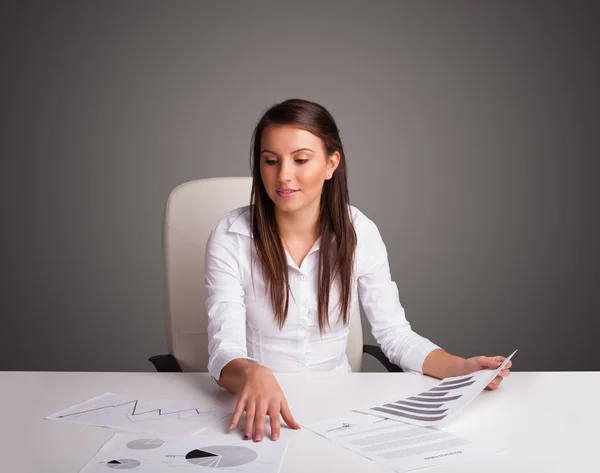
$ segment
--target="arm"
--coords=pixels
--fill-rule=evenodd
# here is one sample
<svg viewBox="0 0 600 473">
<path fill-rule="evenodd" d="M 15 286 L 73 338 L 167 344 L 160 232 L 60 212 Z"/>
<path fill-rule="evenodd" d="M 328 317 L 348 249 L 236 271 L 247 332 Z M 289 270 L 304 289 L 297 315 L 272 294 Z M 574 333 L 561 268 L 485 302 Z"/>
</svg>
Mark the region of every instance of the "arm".
<svg viewBox="0 0 600 473">
<path fill-rule="evenodd" d="M 220 386 L 235 394 L 241 393 L 247 378 L 248 371 L 251 366 L 251 362 L 247 359 L 239 358 L 230 361 L 221 371 L 221 375 L 217 383 Z"/>
<path fill-rule="evenodd" d="M 492 357 L 478 356 L 466 359 L 452 355 L 440 349 L 431 352 L 426 358 L 423 364 L 423 373 L 439 379 L 458 376 L 462 376 L 483 369 L 497 369 L 505 359 L 505 357 L 499 356 Z M 500 384 L 504 377 L 510 376 L 510 369 L 513 361 L 509 361 L 496 377 L 486 388 L 488 390 L 495 390 Z"/>
<path fill-rule="evenodd" d="M 404 371 L 409 371 L 425 374 L 439 379 L 464 375 L 485 368 L 496 369 L 504 361 L 504 357 L 491 357 L 479 356 L 466 359 L 448 353 L 436 345 L 412 331 L 400 303 L 397 286 L 391 279 L 386 249 L 377 228 L 373 222 L 368 221 L 369 225 L 364 229 L 364 238 L 369 244 L 368 255 L 363 257 L 358 282 L 360 298 L 372 328 L 373 334 L 388 359 L 402 367 Z M 509 376 L 511 361 L 486 388 L 490 390 L 496 389 L 504 377 Z"/>
<path fill-rule="evenodd" d="M 357 271 L 359 296 L 372 330 L 374 336 L 387 358 L 407 372 L 421 373 L 424 361 L 431 352 L 440 348 L 427 339 L 414 332 L 406 319 L 404 309 L 400 303 L 397 285 L 391 278 L 386 248 L 374 223 L 364 217 L 357 232 L 359 236 L 360 247 L 357 247 Z"/>
<path fill-rule="evenodd" d="M 425 359 L 422 370 L 423 374 L 425 374 L 440 379 L 467 374 L 463 372 L 465 359 L 448 353 L 441 349 L 436 349 L 429 354 Z"/>
<path fill-rule="evenodd" d="M 205 304 L 208 316 L 208 345 L 209 357 L 208 370 L 218 384 L 224 387 L 220 380 L 224 367 L 234 360 L 248 360 L 246 344 L 246 315 L 241 272 L 239 268 L 239 247 L 237 239 L 237 235 L 228 233 L 225 225 L 219 224 L 211 234 L 206 245 L 205 260 L 205 284 L 208 294 Z"/>
<path fill-rule="evenodd" d="M 208 314 L 209 360 L 208 368 L 210 373 L 220 386 L 238 395 L 237 403 L 231 421 L 230 430 L 236 428 L 243 412 L 247 412 L 244 430 L 244 438 L 259 441 L 263 439 L 267 413 L 270 418 L 271 440 L 277 440 L 280 432 L 280 414 L 291 428 L 300 428 L 291 415 L 284 395 L 271 370 L 247 356 L 246 339 L 246 313 L 241 273 L 238 264 L 242 255 L 239 255 L 238 236 L 220 231 L 218 226 L 210 237 L 206 248 L 205 271 L 205 284 L 208 290 L 206 305 Z"/>
</svg>

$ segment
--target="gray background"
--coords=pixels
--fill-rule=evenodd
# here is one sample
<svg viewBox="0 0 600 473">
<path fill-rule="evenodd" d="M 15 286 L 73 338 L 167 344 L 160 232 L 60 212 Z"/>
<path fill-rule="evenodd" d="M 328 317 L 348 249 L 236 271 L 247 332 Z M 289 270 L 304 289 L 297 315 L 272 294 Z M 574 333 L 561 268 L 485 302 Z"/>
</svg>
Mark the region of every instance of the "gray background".
<svg viewBox="0 0 600 473">
<path fill-rule="evenodd" d="M 263 2 L 118 1 L 100 2 L 2 2 L 1 234 L 2 274 L 0 365 L 1 370 L 73 370 L 150 371 L 149 355 L 165 352 L 161 269 L 161 220 L 165 199 L 176 185 L 196 178 L 249 175 L 250 132 L 261 114 L 272 104 L 295 96 L 324 104 L 336 118 L 347 153 L 351 202 L 377 223 L 387 245 L 392 271 L 413 329 L 461 356 L 507 354 L 519 347 L 514 370 L 598 370 L 599 301 L 598 280 L 600 228 L 598 221 L 599 120 L 598 9 L 593 2 Z"/>
</svg>

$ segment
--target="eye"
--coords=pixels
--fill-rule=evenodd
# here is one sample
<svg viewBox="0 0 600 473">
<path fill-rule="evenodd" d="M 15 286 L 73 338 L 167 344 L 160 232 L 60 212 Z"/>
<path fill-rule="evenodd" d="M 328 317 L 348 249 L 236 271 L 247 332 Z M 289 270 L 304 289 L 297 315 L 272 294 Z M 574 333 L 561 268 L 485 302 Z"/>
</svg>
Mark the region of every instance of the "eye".
<svg viewBox="0 0 600 473">
<path fill-rule="evenodd" d="M 273 165 L 277 163 L 277 161 L 276 160 L 268 159 L 264 162 L 268 165 Z"/>
<path fill-rule="evenodd" d="M 307 162 L 309 160 L 307 159 L 296 159 L 295 162 L 299 164 L 303 164 Z"/>
</svg>

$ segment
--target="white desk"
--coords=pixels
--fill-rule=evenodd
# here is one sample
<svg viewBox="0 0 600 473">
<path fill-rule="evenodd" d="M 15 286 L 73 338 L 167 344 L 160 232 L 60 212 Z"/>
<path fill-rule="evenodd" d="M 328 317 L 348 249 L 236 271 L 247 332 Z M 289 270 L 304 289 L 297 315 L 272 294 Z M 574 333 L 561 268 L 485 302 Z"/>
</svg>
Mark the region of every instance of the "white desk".
<svg viewBox="0 0 600 473">
<path fill-rule="evenodd" d="M 513 372 L 496 392 L 482 392 L 446 429 L 471 440 L 494 442 L 509 447 L 506 453 L 479 459 L 466 464 L 437 467 L 436 472 L 559 472 L 600 471 L 600 372 L 538 373 Z M 8 473 L 77 473 L 115 432 L 109 429 L 44 420 L 43 417 L 108 391 L 118 393 L 201 402 L 208 399 L 233 408 L 234 396 L 218 388 L 207 374 L 175 373 L 132 373 L 0 372 L 0 403 L 2 410 L 0 428 L 0 471 Z M 294 416 L 301 424 L 335 418 L 352 409 L 394 400 L 428 388 L 437 383 L 435 379 L 403 373 L 358 373 L 344 374 L 277 375 Z M 282 473 L 357 472 L 371 473 L 392 471 L 333 444 L 305 429 L 298 431 L 282 429 L 281 438 L 291 440 L 282 467 Z M 222 433 L 226 430 L 227 418 L 220 424 L 204 432 Z"/>
</svg>

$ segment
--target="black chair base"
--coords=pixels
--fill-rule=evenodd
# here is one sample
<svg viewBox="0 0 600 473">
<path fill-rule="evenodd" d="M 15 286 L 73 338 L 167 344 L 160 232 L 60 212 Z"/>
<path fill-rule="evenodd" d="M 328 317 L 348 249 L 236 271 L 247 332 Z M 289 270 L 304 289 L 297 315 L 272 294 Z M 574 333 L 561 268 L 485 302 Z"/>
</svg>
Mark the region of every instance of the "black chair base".
<svg viewBox="0 0 600 473">
<path fill-rule="evenodd" d="M 173 355 L 169 354 L 164 355 L 158 355 L 150 357 L 149 361 L 153 363 L 155 367 L 157 372 L 183 372 L 177 360 Z"/>
<path fill-rule="evenodd" d="M 375 345 L 363 345 L 363 353 L 369 354 L 375 358 L 386 368 L 388 372 L 402 372 L 403 370 L 398 366 L 390 362 L 383 352 L 379 346 Z"/>
</svg>

